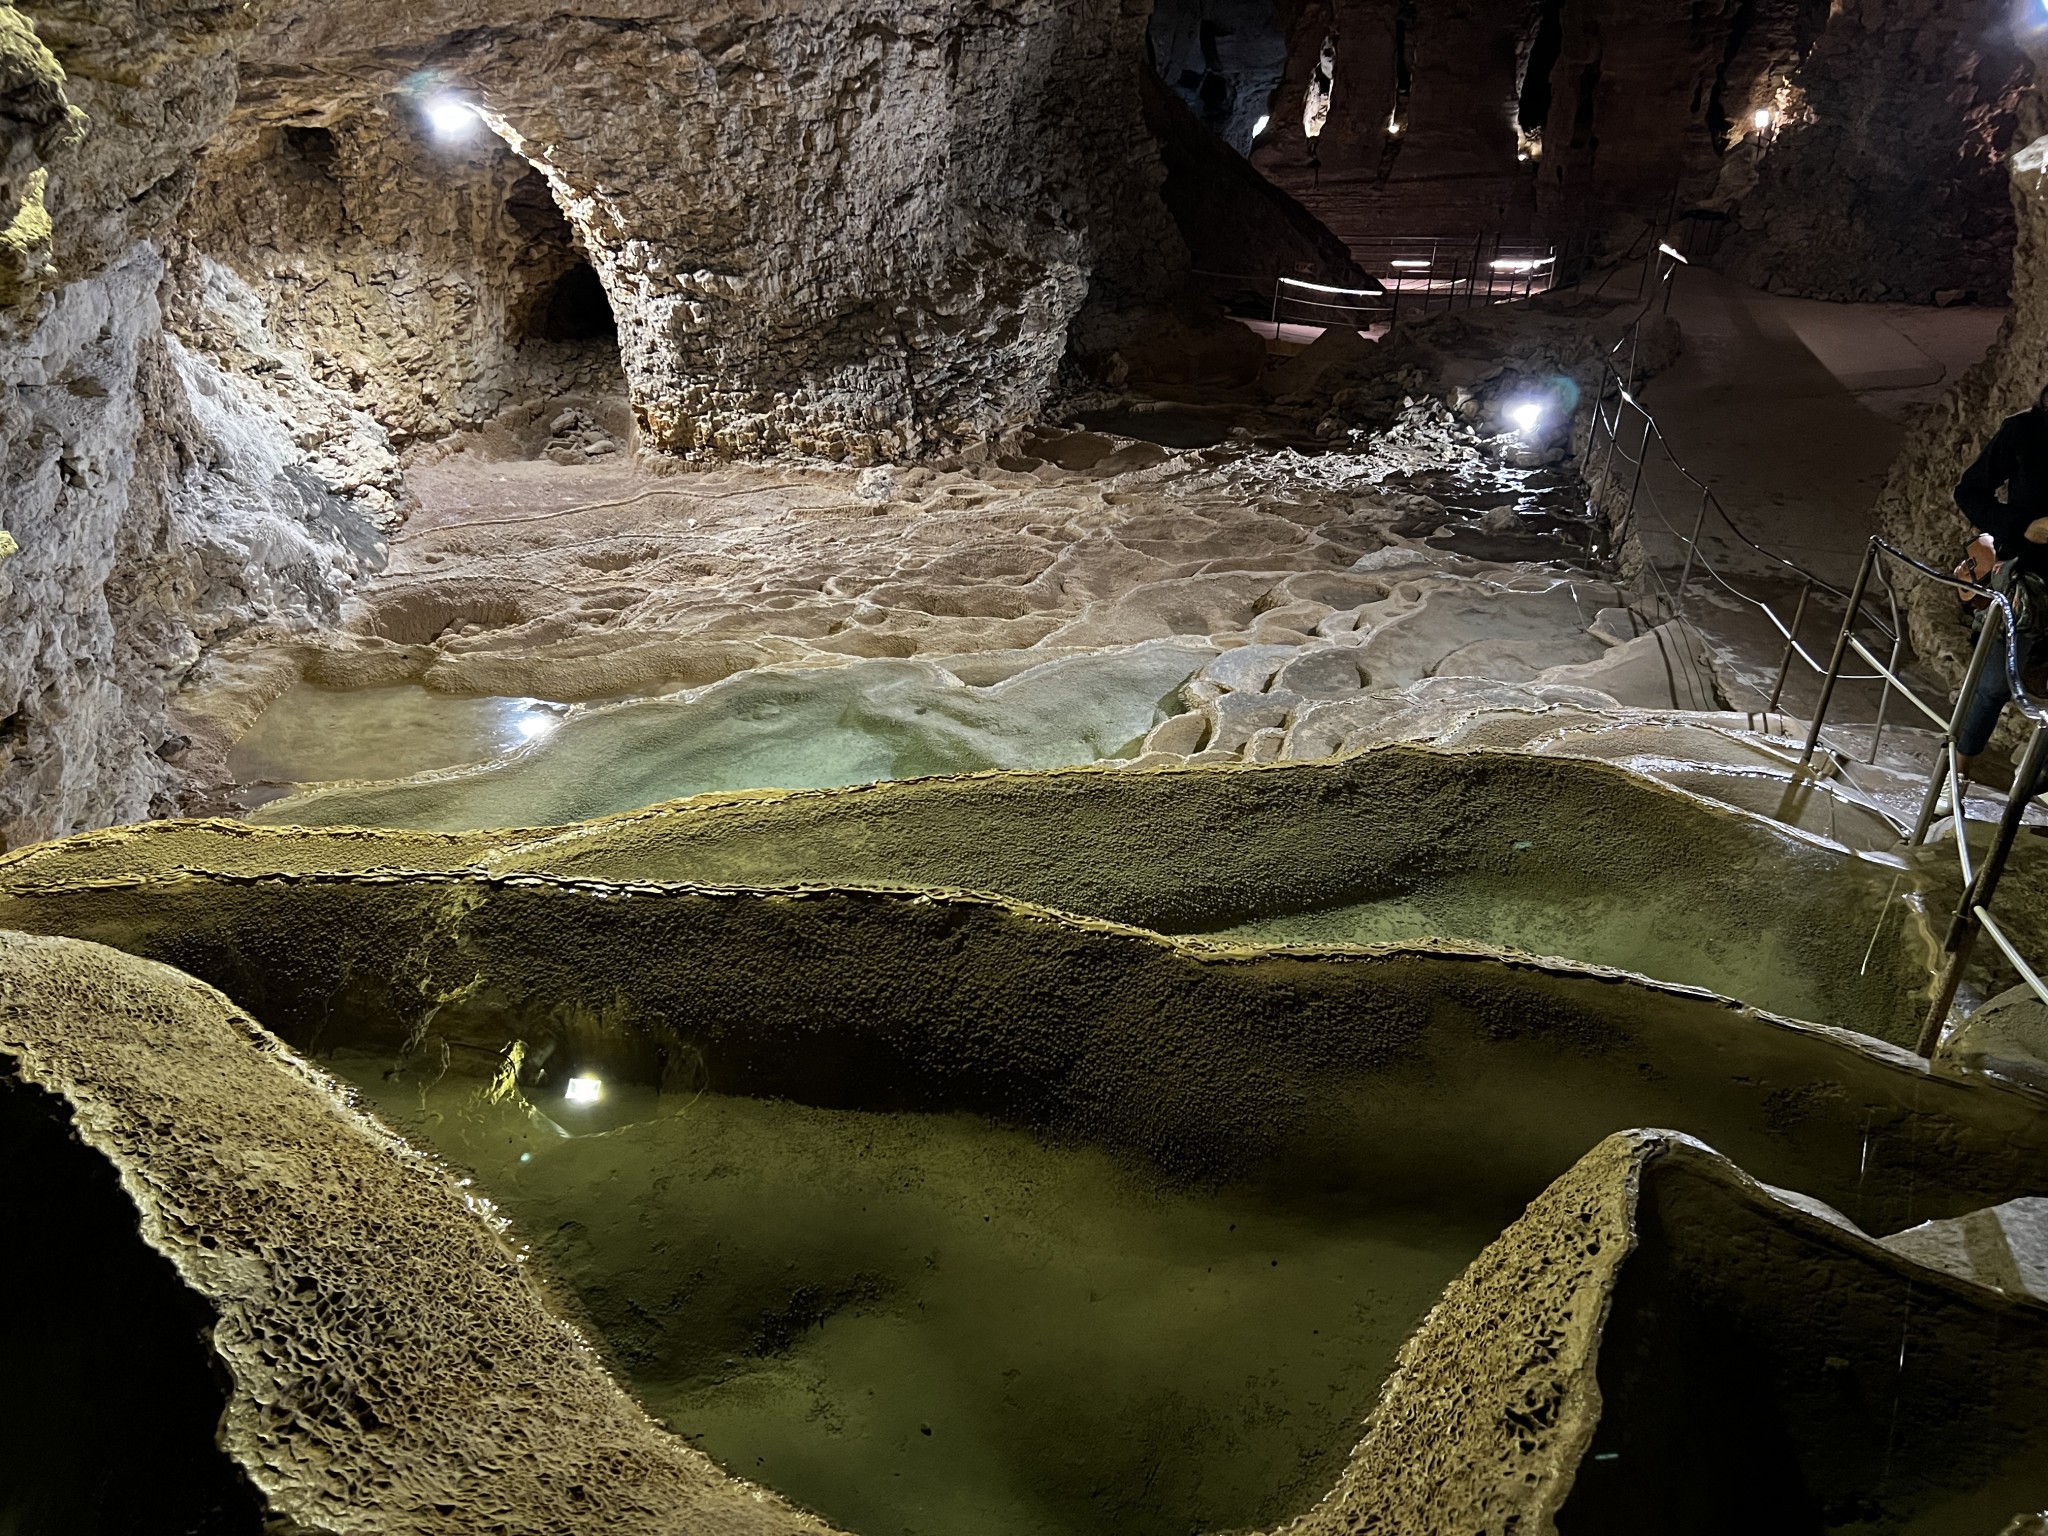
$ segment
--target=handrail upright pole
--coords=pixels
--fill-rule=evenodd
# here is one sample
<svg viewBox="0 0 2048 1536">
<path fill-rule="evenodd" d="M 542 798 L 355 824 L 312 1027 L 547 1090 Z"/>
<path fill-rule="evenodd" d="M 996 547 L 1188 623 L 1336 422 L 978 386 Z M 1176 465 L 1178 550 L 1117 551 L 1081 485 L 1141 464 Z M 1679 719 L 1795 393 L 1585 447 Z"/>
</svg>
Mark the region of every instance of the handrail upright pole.
<svg viewBox="0 0 2048 1536">
<path fill-rule="evenodd" d="M 2037 725 L 2017 766 L 2013 784 L 1994 841 L 1963 896 L 1943 944 L 1946 959 L 1916 1046 L 1919 1055 L 1931 1058 L 1938 1044 L 1981 924 L 1975 909 L 1989 907 L 2031 798 L 2028 794 L 2048 752 L 2048 726 Z"/>
<path fill-rule="evenodd" d="M 1686 556 L 1676 594 L 1679 607 L 1683 612 L 1687 587 L 1697 551 L 1698 542 L 1708 508 L 1711 491 L 1703 485 L 1700 504 L 1688 544 Z"/>
<path fill-rule="evenodd" d="M 1875 766 L 1882 737 L 1892 684 L 1892 678 L 1897 672 L 1905 631 L 1899 616 L 1895 590 L 1892 585 L 1887 568 L 1880 564 L 1877 571 L 1887 595 L 1893 629 L 1893 643 L 1882 682 L 1879 703 L 1876 711 L 1869 759 L 1869 763 Z"/>
<path fill-rule="evenodd" d="M 1877 553 L 1874 539 L 1866 548 L 1825 676 L 1812 723 L 1798 765 L 1802 771 L 1807 768 L 1816 749 L 1824 722 L 1848 647 L 1854 624 L 1858 616 Z"/>
<path fill-rule="evenodd" d="M 1810 577 L 1803 581 L 1792 622 L 1788 629 L 1786 646 L 1776 682 L 1766 707 L 1766 715 L 1778 709 L 1789 674 L 1789 669 L 1797 650 L 1797 640 L 1813 585 Z"/>
<path fill-rule="evenodd" d="M 1932 824 L 1941 789 L 1947 777 L 1948 754 L 1959 735 L 1962 723 L 1984 669 L 1989 661 L 2003 625 L 2003 612 L 1995 603 L 1986 610 L 1985 620 L 1960 685 L 1956 703 L 1912 833 L 1908 840 L 1909 846 L 1923 843 Z M 1959 805 L 1955 808 L 1959 838 L 1963 829 L 1963 807 Z"/>
<path fill-rule="evenodd" d="M 1614 411 L 1614 418 L 1610 428 L 1608 454 L 1602 469 L 1603 478 L 1611 479 L 1613 459 L 1618 455 L 1618 439 L 1624 408 L 1631 404 L 1626 395 L 1626 391 L 1618 393 Z"/>
<path fill-rule="evenodd" d="M 1633 513 L 1637 502 L 1647 463 L 1647 451 L 1654 424 L 1649 412 L 1644 411 L 1644 428 L 1639 447 L 1631 490 L 1623 516 L 1623 527 L 1632 526 Z"/>
<path fill-rule="evenodd" d="M 1580 456 L 1583 463 L 1589 470 L 1598 447 L 1600 437 L 1605 427 L 1605 414 L 1603 400 L 1596 394 L 1593 415 L 1586 444 Z"/>
</svg>

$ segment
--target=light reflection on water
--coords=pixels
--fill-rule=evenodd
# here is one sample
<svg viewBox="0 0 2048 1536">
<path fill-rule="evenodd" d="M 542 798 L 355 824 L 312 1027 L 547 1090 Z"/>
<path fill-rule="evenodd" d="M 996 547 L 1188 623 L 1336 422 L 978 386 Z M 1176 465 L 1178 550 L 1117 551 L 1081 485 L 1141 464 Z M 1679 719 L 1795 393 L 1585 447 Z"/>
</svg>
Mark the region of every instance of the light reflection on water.
<svg viewBox="0 0 2048 1536">
<path fill-rule="evenodd" d="M 332 780 L 392 778 L 499 758 L 551 733 L 561 723 L 566 707 L 529 697 L 468 697 L 440 694 L 414 684 L 340 690 L 301 682 L 273 703 L 229 754 L 229 767 L 241 784 L 262 788 Z"/>
</svg>

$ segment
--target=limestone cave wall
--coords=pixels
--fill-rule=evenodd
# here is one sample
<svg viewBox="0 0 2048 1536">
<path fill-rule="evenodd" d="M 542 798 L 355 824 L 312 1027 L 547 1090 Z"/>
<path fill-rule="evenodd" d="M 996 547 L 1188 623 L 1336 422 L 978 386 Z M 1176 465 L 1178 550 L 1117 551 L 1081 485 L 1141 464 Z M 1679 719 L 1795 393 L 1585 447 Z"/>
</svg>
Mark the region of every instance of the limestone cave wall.
<svg viewBox="0 0 2048 1536">
<path fill-rule="evenodd" d="M 438 141 L 419 113 L 399 107 L 325 122 L 242 128 L 208 148 L 180 228 L 186 250 L 218 259 L 257 295 L 274 338 L 304 359 L 313 378 L 380 422 L 400 447 L 483 426 L 514 406 L 569 396 L 623 395 L 614 321 L 606 299 L 544 177 L 477 123 L 466 137 Z M 204 322 L 178 315 L 186 334 L 205 336 Z"/>
<path fill-rule="evenodd" d="M 1793 64 L 1818 28 L 1813 0 L 1477 0 L 1454 7 L 1432 7 L 1415 0 L 1305 0 L 1293 8 L 1287 77 L 1273 99 L 1273 124 L 1252 157 L 1261 170 L 1355 244 L 1385 235 L 1473 236 L 1482 230 L 1556 238 L 1580 230 L 1617 234 L 1622 243 L 1681 201 L 1707 196 L 1719 174 L 1732 123 L 1749 111 L 1761 84 Z M 1335 40 L 1337 61 L 1330 119 L 1314 145 L 1303 134 L 1302 109 L 1310 74 L 1325 37 Z"/>
<path fill-rule="evenodd" d="M 2010 315 L 1989 352 L 1916 421 L 1891 469 L 1876 512 L 1883 532 L 1907 551 L 1944 569 L 1953 566 L 1972 531 L 1953 502 L 1953 486 L 2007 416 L 2029 408 L 2048 381 L 2048 174 L 2048 112 L 2036 90 L 2023 93 L 2016 114 L 2015 152 L 2006 159 L 2006 175 L 2015 228 Z M 1913 644 L 1921 656 L 1952 679 L 1960 676 L 1971 640 L 1950 593 L 1934 582 L 1911 582 L 1904 591 Z M 2037 32 L 2025 36 L 2025 49 L 2036 71 L 2048 66 L 2048 38 Z"/>
<path fill-rule="evenodd" d="M 2015 227 L 2004 164 L 2031 72 L 2008 9 L 1969 0 L 1856 0 L 1835 5 L 1800 65 L 1760 94 L 1754 108 L 1775 112 L 1774 126 L 1759 135 L 1752 124 L 1731 156 L 1721 191 L 1735 219 L 1716 264 L 1740 280 L 1759 287 L 1824 299 L 2002 303 L 2007 295 Z"/>
<path fill-rule="evenodd" d="M 484 228 L 511 168 L 438 160 L 419 143 L 418 116 L 443 91 L 477 103 L 494 134 L 544 177 L 608 295 L 639 429 L 660 450 L 896 457 L 991 434 L 1030 416 L 1050 391 L 1070 336 L 1086 351 L 1096 318 L 1171 298 L 1186 270 L 1187 254 L 1156 193 L 1163 171 L 1139 113 L 1146 5 L 1137 0 L 1007 0 L 1003 3 L 626 5 L 603 15 L 569 15 L 531 1 L 489 7 L 444 0 L 393 14 L 380 5 L 301 5 L 279 12 L 246 50 L 234 132 L 255 146 L 269 135 L 333 125 L 348 228 L 336 268 L 368 276 L 402 230 L 416 249 L 487 251 L 510 231 Z M 430 357 L 482 330 L 501 353 L 491 298 L 464 317 L 461 295 L 412 293 L 405 330 Z M 240 162 L 230 155 L 204 171 L 225 184 L 199 197 L 199 224 L 257 239 L 282 210 L 234 184 Z M 488 363 L 419 412 L 456 418 L 492 393 Z M 308 340 L 329 327 L 316 296 L 277 305 Z M 358 326 L 342 321 L 329 353 L 364 352 Z M 279 247 L 303 247 L 311 229 L 279 227 Z"/>
<path fill-rule="evenodd" d="M 1481 0 L 1444 9 L 1409 0 L 1304 0 L 1292 8 L 1289 62 L 1252 162 L 1359 250 L 1384 235 L 1590 237 L 1620 250 L 1674 213 L 1706 211 L 1694 248 L 1745 282 L 1827 299 L 2000 299 L 2012 240 L 2000 169 L 2028 72 L 2011 9 L 1962 0 Z M 1303 134 L 1304 96 L 1325 38 L 1336 41 L 1336 77 L 1328 124 L 1313 144 Z"/>
<path fill-rule="evenodd" d="M 0 120 L 0 219 L 0 520 L 15 548 L 0 564 L 0 846 L 146 814 L 169 787 L 167 764 L 184 746 L 167 697 L 207 642 L 261 622 L 299 624 L 332 617 L 351 578 L 379 555 L 365 506 L 390 501 L 389 469 L 366 422 L 340 423 L 359 449 L 358 500 L 337 493 L 295 435 L 307 430 L 262 383 L 232 378 L 164 333 L 165 263 L 156 244 L 192 183 L 191 155 L 224 122 L 234 94 L 234 53 L 260 7 L 51 4 L 33 15 L 0 6 L 0 66 L 21 109 Z"/>
</svg>

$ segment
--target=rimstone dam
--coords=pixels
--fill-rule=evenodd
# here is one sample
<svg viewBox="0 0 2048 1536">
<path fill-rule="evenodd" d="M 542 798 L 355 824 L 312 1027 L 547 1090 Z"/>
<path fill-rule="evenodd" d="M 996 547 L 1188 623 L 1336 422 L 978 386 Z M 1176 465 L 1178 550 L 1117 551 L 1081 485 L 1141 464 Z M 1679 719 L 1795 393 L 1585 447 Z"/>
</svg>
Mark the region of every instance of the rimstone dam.
<svg viewBox="0 0 2048 1536">
<path fill-rule="evenodd" d="M 0 1536 L 2048 1536 L 2048 701 L 2048 3 L 1998 0 L 0 0 Z"/>
</svg>

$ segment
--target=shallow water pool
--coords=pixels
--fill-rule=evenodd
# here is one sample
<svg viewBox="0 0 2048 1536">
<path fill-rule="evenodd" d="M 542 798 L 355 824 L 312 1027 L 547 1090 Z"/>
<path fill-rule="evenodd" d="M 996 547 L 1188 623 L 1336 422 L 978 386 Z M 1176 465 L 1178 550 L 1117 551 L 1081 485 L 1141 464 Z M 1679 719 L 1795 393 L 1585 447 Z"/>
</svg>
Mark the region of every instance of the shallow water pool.
<svg viewBox="0 0 2048 1536">
<path fill-rule="evenodd" d="M 885 658 L 819 668 L 758 669 L 694 692 L 555 713 L 529 699 L 448 699 L 423 689 L 367 690 L 356 696 L 301 689 L 285 696 L 251 733 L 249 764 L 259 751 L 270 776 L 303 784 L 360 776 L 383 782 L 310 788 L 253 812 L 252 820 L 310 825 L 361 824 L 441 830 L 562 824 L 707 792 L 828 787 L 995 768 L 1050 769 L 1136 753 L 1150 728 L 1180 708 L 1179 688 L 1215 652 L 1203 643 L 1155 642 L 1112 651 L 1054 658 L 988 687 L 970 686 L 928 660 Z M 418 736 L 411 754 L 385 744 Z"/>
<path fill-rule="evenodd" d="M 1498 1220 L 1386 1204 L 1368 1191 L 1238 1185 L 1207 1193 L 1163 1188 L 1092 1148 L 1058 1147 L 969 1115 L 830 1110 L 770 1100 L 601 1086 L 581 1105 L 556 1088 L 533 1102 L 491 1102 L 481 1073 L 397 1071 L 388 1059 L 346 1055 L 330 1060 L 392 1124 L 468 1169 L 586 1314 L 644 1404 L 717 1461 L 860 1533 L 1145 1533 L 1151 1536 L 1272 1524 L 1309 1506 L 1335 1479 L 1400 1345 L 1444 1287 L 1497 1232 Z"/>
<path fill-rule="evenodd" d="M 261 788 L 286 786 L 316 780 L 387 779 L 485 761 L 506 755 L 547 733 L 560 723 L 562 707 L 526 697 L 464 697 L 438 693 L 415 684 L 340 690 L 302 682 L 274 701 L 229 753 L 228 766 L 240 784 Z"/>
</svg>

